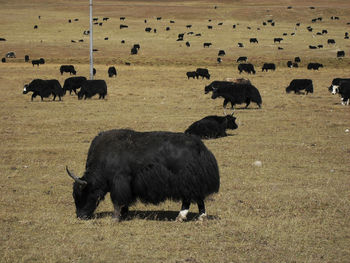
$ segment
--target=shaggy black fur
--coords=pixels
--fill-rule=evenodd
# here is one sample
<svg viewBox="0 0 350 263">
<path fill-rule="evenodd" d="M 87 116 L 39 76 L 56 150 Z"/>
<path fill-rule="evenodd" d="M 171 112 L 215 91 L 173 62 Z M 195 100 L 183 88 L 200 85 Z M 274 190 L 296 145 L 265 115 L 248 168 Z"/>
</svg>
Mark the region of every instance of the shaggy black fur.
<svg viewBox="0 0 350 263">
<path fill-rule="evenodd" d="M 255 86 L 247 84 L 242 84 L 225 81 L 215 81 L 205 87 L 205 93 L 212 91 L 212 99 L 216 99 L 218 97 L 223 97 L 224 99 L 223 106 L 224 110 L 229 102 L 231 103 L 231 107 L 233 110 L 234 104 L 239 104 L 246 103 L 246 108 L 248 107 L 251 101 L 255 102 L 260 108 L 262 103 L 262 99 L 258 90 Z"/>
<path fill-rule="evenodd" d="M 99 94 L 99 99 L 104 99 L 107 94 L 107 85 L 105 81 L 103 80 L 87 80 L 83 82 L 82 82 L 80 91 L 78 93 L 78 99 L 82 99 L 84 96 L 84 99 L 89 98 L 97 94 Z"/>
<path fill-rule="evenodd" d="M 198 136 L 203 139 L 206 139 L 223 137 L 227 136 L 226 129 L 231 129 L 233 130 L 238 128 L 238 126 L 235 121 L 237 119 L 233 116 L 231 115 L 228 115 L 224 116 L 207 116 L 200 120 L 195 122 L 188 127 L 185 132 L 187 134 L 192 134 Z"/>
<path fill-rule="evenodd" d="M 54 95 L 53 99 L 54 101 L 57 95 L 61 101 L 61 98 L 64 94 L 63 90 L 58 80 L 54 79 L 50 80 L 35 79 L 30 83 L 25 85 L 23 90 L 23 94 L 27 94 L 29 92 L 33 92 L 31 99 L 32 101 L 36 96 L 40 95 L 41 99 L 49 97 L 50 95 Z"/>
<path fill-rule="evenodd" d="M 79 76 L 77 77 L 71 77 L 66 79 L 64 83 L 63 88 L 64 93 L 65 95 L 68 90 L 70 94 L 71 94 L 73 90 L 75 94 L 77 94 L 76 90 L 80 88 L 83 81 L 84 82 L 86 79 L 86 77 Z"/>
<path fill-rule="evenodd" d="M 306 94 L 311 93 L 313 93 L 313 84 L 311 79 L 295 79 L 291 81 L 289 85 L 286 89 L 286 92 L 289 93 L 292 91 L 297 94 L 303 94 L 299 91 L 304 90 L 306 91 Z"/>
<path fill-rule="evenodd" d="M 204 209 L 204 200 L 208 195 L 218 192 L 220 183 L 219 172 L 215 157 L 206 147 L 198 137 L 181 133 L 161 132 L 137 132 L 132 130 L 122 129 L 120 130 L 111 130 L 100 133 L 92 142 L 88 154 L 85 173 L 80 179 L 75 179 L 73 190 L 77 217 L 85 219 L 92 217 L 96 208 L 107 192 L 109 192 L 115 209 L 121 208 L 121 214 L 125 216 L 130 205 L 139 200 L 145 203 L 158 204 L 168 199 L 185 203 L 195 202 Z"/>
</svg>

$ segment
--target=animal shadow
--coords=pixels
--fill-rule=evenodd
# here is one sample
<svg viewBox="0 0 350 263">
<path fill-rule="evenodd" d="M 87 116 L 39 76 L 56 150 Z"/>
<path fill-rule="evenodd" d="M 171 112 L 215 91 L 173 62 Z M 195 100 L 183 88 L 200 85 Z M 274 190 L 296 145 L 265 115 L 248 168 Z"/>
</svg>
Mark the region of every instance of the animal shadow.
<svg viewBox="0 0 350 263">
<path fill-rule="evenodd" d="M 159 210 L 149 211 L 134 210 L 128 212 L 128 216 L 123 220 L 125 221 L 129 221 L 135 219 L 139 219 L 155 221 L 175 221 L 179 213 L 178 211 L 163 211 Z M 111 217 L 113 216 L 113 212 L 98 212 L 100 213 L 96 213 L 95 218 L 98 219 L 107 217 Z M 194 221 L 196 221 L 198 217 L 198 213 L 193 213 L 189 212 L 187 215 L 187 222 Z M 206 220 L 214 220 L 219 219 L 217 216 L 208 215 Z"/>
</svg>

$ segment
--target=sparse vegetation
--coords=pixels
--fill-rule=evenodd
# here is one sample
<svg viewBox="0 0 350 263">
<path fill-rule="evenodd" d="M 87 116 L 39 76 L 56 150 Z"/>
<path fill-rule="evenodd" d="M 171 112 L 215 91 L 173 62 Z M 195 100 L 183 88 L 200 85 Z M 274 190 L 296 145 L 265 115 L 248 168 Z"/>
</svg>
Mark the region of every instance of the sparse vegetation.
<svg viewBox="0 0 350 263">
<path fill-rule="evenodd" d="M 88 27 L 88 1 L 29 1 L 17 0 L 2 4 L 1 13 L 0 36 L 7 39 L 0 44 L 1 55 L 14 50 L 17 56 L 0 65 L 0 141 L 0 262 L 310 262 L 348 262 L 350 257 L 350 180 L 350 133 L 345 131 L 350 128 L 350 106 L 342 106 L 339 98 L 330 94 L 327 89 L 334 77 L 349 77 L 349 51 L 344 59 L 336 59 L 337 49 L 349 50 L 350 42 L 344 38 L 350 19 L 350 8 L 348 0 L 325 1 L 242 1 L 94 1 L 94 16 L 111 18 L 101 26 L 94 27 L 96 77 L 107 81 L 108 95 L 104 101 L 95 98 L 81 102 L 68 92 L 62 102 L 36 99 L 31 103 L 29 95 L 22 95 L 23 85 L 35 78 L 49 79 L 56 78 L 62 85 L 67 75 L 61 76 L 59 69 L 62 64 L 74 64 L 78 75 L 89 76 L 88 37 L 82 34 Z M 213 100 L 204 93 L 204 86 L 214 80 L 222 80 L 227 77 L 248 77 L 259 90 L 263 100 L 261 110 L 251 104 L 247 110 L 243 104 L 234 111 L 238 129 L 228 132 L 228 137 L 204 141 L 218 160 L 221 177 L 220 192 L 206 201 L 209 219 L 202 223 L 196 221 L 197 206 L 192 205 L 189 221 L 182 223 L 173 222 L 182 204 L 168 201 L 158 206 L 138 204 L 130 208 L 130 219 L 117 224 L 111 219 L 112 205 L 108 196 L 98 207 L 95 220 L 83 221 L 76 219 L 72 195 L 72 181 L 65 172 L 66 165 L 78 175 L 82 175 L 90 142 L 99 131 L 117 128 L 130 128 L 141 131 L 160 130 L 182 132 L 193 122 L 205 116 L 222 114 L 222 100 Z M 286 94 L 285 89 L 293 78 L 309 78 L 313 80 L 314 93 L 307 95 Z M 256 75 L 238 74 L 236 59 L 240 56 L 248 56 L 248 61 L 258 69 Z M 187 79 L 186 72 L 207 66 L 211 75 L 211 80 Z M 46 63 L 38 68 L 24 62 L 26 53 L 33 59 L 45 58 Z M 292 33 L 296 22 L 301 22 L 295 36 L 283 36 L 282 44 L 273 44 L 273 38 L 281 36 L 285 32 Z M 310 25 L 317 30 L 328 29 L 328 36 L 313 36 L 305 28 Z M 301 56 L 300 68 L 289 69 L 285 63 L 297 56 Z M 276 72 L 260 72 L 264 62 L 276 63 Z M 307 62 L 319 62 L 325 66 L 318 71 L 306 70 Z M 183 42 L 176 42 L 178 33 L 189 32 L 202 33 L 201 37 L 185 35 Z M 108 78 L 107 71 L 112 64 L 118 72 L 117 78 Z M 221 48 L 227 52 L 219 66 L 215 60 Z M 131 57 L 130 48 L 138 42 L 141 47 L 138 54 Z M 324 49 L 309 50 L 308 44 L 324 44 Z M 276 23 L 275 27 L 261 25 L 271 17 Z M 336 38 L 336 47 L 325 44 L 328 38 Z M 143 31 L 146 26 L 158 29 L 156 34 Z M 260 43 L 249 44 L 250 37 L 256 37 Z M 322 21 L 311 24 L 311 19 L 322 16 Z M 214 44 L 209 48 L 203 49 L 203 42 Z M 118 24 L 128 24 L 128 28 L 120 30 Z M 245 48 L 238 48 L 237 42 L 245 43 Z M 331 20 L 332 15 L 341 17 L 339 21 Z M 214 25 L 212 30 L 206 29 L 209 24 Z M 85 42 L 71 43 L 82 38 Z M 185 47 L 188 39 L 192 47 Z M 118 20 L 125 15 L 125 21 Z M 239 24 L 235 30 L 233 24 Z"/>
</svg>

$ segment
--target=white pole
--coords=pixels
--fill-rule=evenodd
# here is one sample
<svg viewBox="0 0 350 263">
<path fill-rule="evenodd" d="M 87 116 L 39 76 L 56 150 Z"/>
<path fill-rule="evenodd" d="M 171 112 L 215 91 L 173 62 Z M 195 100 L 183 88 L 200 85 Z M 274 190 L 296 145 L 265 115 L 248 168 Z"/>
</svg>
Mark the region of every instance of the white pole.
<svg viewBox="0 0 350 263">
<path fill-rule="evenodd" d="M 93 22 L 92 13 L 92 0 L 90 0 L 90 80 L 93 80 L 93 25 L 92 20 Z"/>
</svg>

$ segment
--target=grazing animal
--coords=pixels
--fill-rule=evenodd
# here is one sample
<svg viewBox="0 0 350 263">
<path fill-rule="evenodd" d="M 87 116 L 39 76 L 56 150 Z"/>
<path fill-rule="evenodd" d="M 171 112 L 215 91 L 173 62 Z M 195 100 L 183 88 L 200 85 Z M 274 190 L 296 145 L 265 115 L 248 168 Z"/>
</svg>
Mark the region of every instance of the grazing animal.
<svg viewBox="0 0 350 263">
<path fill-rule="evenodd" d="M 237 62 L 246 62 L 247 61 L 247 57 L 245 56 L 240 56 L 237 60 Z"/>
<path fill-rule="evenodd" d="M 194 78 L 192 79 L 196 78 L 198 79 L 198 77 L 199 77 L 196 71 L 190 71 L 192 72 L 187 72 L 186 75 L 188 79 L 190 78 Z"/>
<path fill-rule="evenodd" d="M 131 55 L 137 55 L 138 51 L 138 49 L 134 47 L 132 47 L 131 50 Z"/>
<path fill-rule="evenodd" d="M 277 66 L 273 63 L 264 63 L 262 69 L 263 72 L 265 69 L 266 73 L 268 70 L 272 70 L 275 71 L 276 67 Z"/>
<path fill-rule="evenodd" d="M 203 80 L 205 78 L 209 80 L 210 79 L 210 75 L 208 69 L 204 68 L 197 68 L 196 71 L 197 75 L 202 77 Z"/>
<path fill-rule="evenodd" d="M 337 58 L 345 57 L 345 51 L 337 51 Z"/>
<path fill-rule="evenodd" d="M 110 77 L 117 76 L 117 72 L 115 67 L 113 66 L 112 66 L 108 68 L 108 76 Z"/>
<path fill-rule="evenodd" d="M 76 75 L 76 71 L 73 65 L 61 65 L 60 68 L 60 72 L 62 76 L 64 72 L 69 72 L 71 76 L 72 74 L 75 75 Z"/>
<path fill-rule="evenodd" d="M 242 63 L 238 65 L 238 69 L 240 74 L 243 72 L 241 71 L 244 71 L 248 73 L 249 74 L 253 73 L 254 75 L 256 72 L 253 65 L 250 63 Z"/>
<path fill-rule="evenodd" d="M 207 116 L 202 119 L 195 122 L 188 127 L 185 131 L 186 134 L 190 134 L 198 136 L 203 139 L 207 139 L 225 137 L 227 136 L 226 129 L 231 129 L 233 130 L 239 128 L 235 121 L 237 119 L 232 115 L 227 115 L 225 116 Z"/>
<path fill-rule="evenodd" d="M 327 42 L 327 44 L 335 44 L 335 40 L 333 39 L 328 39 Z"/>
<path fill-rule="evenodd" d="M 342 105 L 349 105 L 350 95 L 350 81 L 340 81 L 339 84 L 339 86 L 333 85 L 332 92 L 333 96 L 334 95 L 338 93 L 341 96 L 342 100 Z"/>
<path fill-rule="evenodd" d="M 11 51 L 5 54 L 7 55 L 4 57 L 9 58 L 16 58 L 16 56 L 15 52 Z"/>
<path fill-rule="evenodd" d="M 76 95 L 77 95 L 77 89 L 79 89 L 80 88 L 82 83 L 86 80 L 86 77 L 80 76 L 76 76 L 78 77 L 70 77 L 65 80 L 63 87 L 63 90 L 64 96 L 68 90 L 70 94 L 70 96 L 73 90 Z"/>
<path fill-rule="evenodd" d="M 103 80 L 87 80 L 83 82 L 82 82 L 80 91 L 78 93 L 78 98 L 79 100 L 83 98 L 84 96 L 84 99 L 90 98 L 95 95 L 97 94 L 99 95 L 99 99 L 104 99 L 107 94 L 107 86 L 105 81 Z"/>
<path fill-rule="evenodd" d="M 4 57 L 1 59 L 2 63 L 6 63 L 6 58 Z"/>
<path fill-rule="evenodd" d="M 291 61 L 287 61 L 287 67 L 292 68 L 293 66 L 293 62 Z"/>
<path fill-rule="evenodd" d="M 222 58 L 218 57 L 217 60 L 218 64 L 220 64 L 222 62 Z"/>
<path fill-rule="evenodd" d="M 188 41 L 185 43 L 187 47 L 190 47 L 190 42 Z"/>
<path fill-rule="evenodd" d="M 244 47 L 243 43 L 240 43 L 239 41 L 238 46 L 238 47 L 243 48 Z"/>
<path fill-rule="evenodd" d="M 138 132 L 126 129 L 103 131 L 93 139 L 89 149 L 84 175 L 80 178 L 75 175 L 66 167 L 67 174 L 74 179 L 73 192 L 77 217 L 81 219 L 90 219 L 101 200 L 103 200 L 107 192 L 109 192 L 114 208 L 113 218 L 118 222 L 127 217 L 128 207 L 138 200 L 147 204 L 151 203 L 156 205 L 168 199 L 175 201 L 182 201 L 182 206 L 176 220 L 181 222 L 186 219 L 188 212 L 191 203 L 197 203 L 199 211 L 199 220 L 203 220 L 206 216 L 204 200 L 208 196 L 219 191 L 220 181 L 218 165 L 214 155 L 208 150 L 200 138 L 188 134 L 159 131 L 149 132 Z"/>
<path fill-rule="evenodd" d="M 282 38 L 274 38 L 274 43 L 278 42 L 279 43 L 284 39 Z"/>
<path fill-rule="evenodd" d="M 311 79 L 293 79 L 290 83 L 288 87 L 286 89 L 286 93 L 291 93 L 289 92 L 294 91 L 295 94 L 305 94 L 299 91 L 304 90 L 306 91 L 306 94 L 311 93 L 313 93 L 313 84 Z"/>
<path fill-rule="evenodd" d="M 152 28 L 148 27 L 146 27 L 145 30 L 145 32 L 151 32 Z"/>
<path fill-rule="evenodd" d="M 329 92 L 332 92 L 334 89 L 339 87 L 341 82 L 350 82 L 350 78 L 334 78 L 332 81 L 331 86 L 328 88 Z"/>
<path fill-rule="evenodd" d="M 57 96 L 58 96 L 60 101 L 61 101 L 61 97 L 64 95 L 63 90 L 58 80 L 54 79 L 50 80 L 35 79 L 28 84 L 24 85 L 23 94 L 27 94 L 29 92 L 33 92 L 32 97 L 31 95 L 31 100 L 32 102 L 34 98 L 39 95 L 41 97 L 41 101 L 43 101 L 43 98 L 46 98 L 53 94 L 53 101 L 55 101 L 56 97 Z"/>
<path fill-rule="evenodd" d="M 319 68 L 323 68 L 323 64 L 319 63 L 309 63 L 307 67 L 308 70 L 318 70 Z"/>
<path fill-rule="evenodd" d="M 38 59 L 40 60 L 32 60 L 32 64 L 34 68 L 34 65 L 37 65 L 39 67 L 40 64 L 45 64 L 45 60 L 42 58 Z"/>
<path fill-rule="evenodd" d="M 257 38 L 250 38 L 250 43 L 258 43 L 258 42 Z"/>
<path fill-rule="evenodd" d="M 294 62 L 300 63 L 301 61 L 300 57 L 295 57 L 294 60 Z"/>
<path fill-rule="evenodd" d="M 315 46 L 309 45 L 309 49 L 317 49 L 317 46 Z"/>
<path fill-rule="evenodd" d="M 212 99 L 216 99 L 218 97 L 223 97 L 224 99 L 223 106 L 225 115 L 226 106 L 230 101 L 231 105 L 231 109 L 233 109 L 235 104 L 239 104 L 246 103 L 245 109 L 247 108 L 252 100 L 254 102 L 261 108 L 262 100 L 259 92 L 257 88 L 250 84 L 246 84 L 234 83 L 226 81 L 214 81 L 205 87 L 205 95 L 211 91 L 212 91 Z"/>
<path fill-rule="evenodd" d="M 226 54 L 224 50 L 220 50 L 219 49 L 218 56 L 225 56 Z"/>
<path fill-rule="evenodd" d="M 208 47 L 209 48 L 212 44 L 213 43 L 207 42 L 203 44 L 204 49 L 206 47 Z"/>
<path fill-rule="evenodd" d="M 125 25 L 121 24 L 120 27 L 120 29 L 128 28 L 128 25 Z"/>
</svg>

